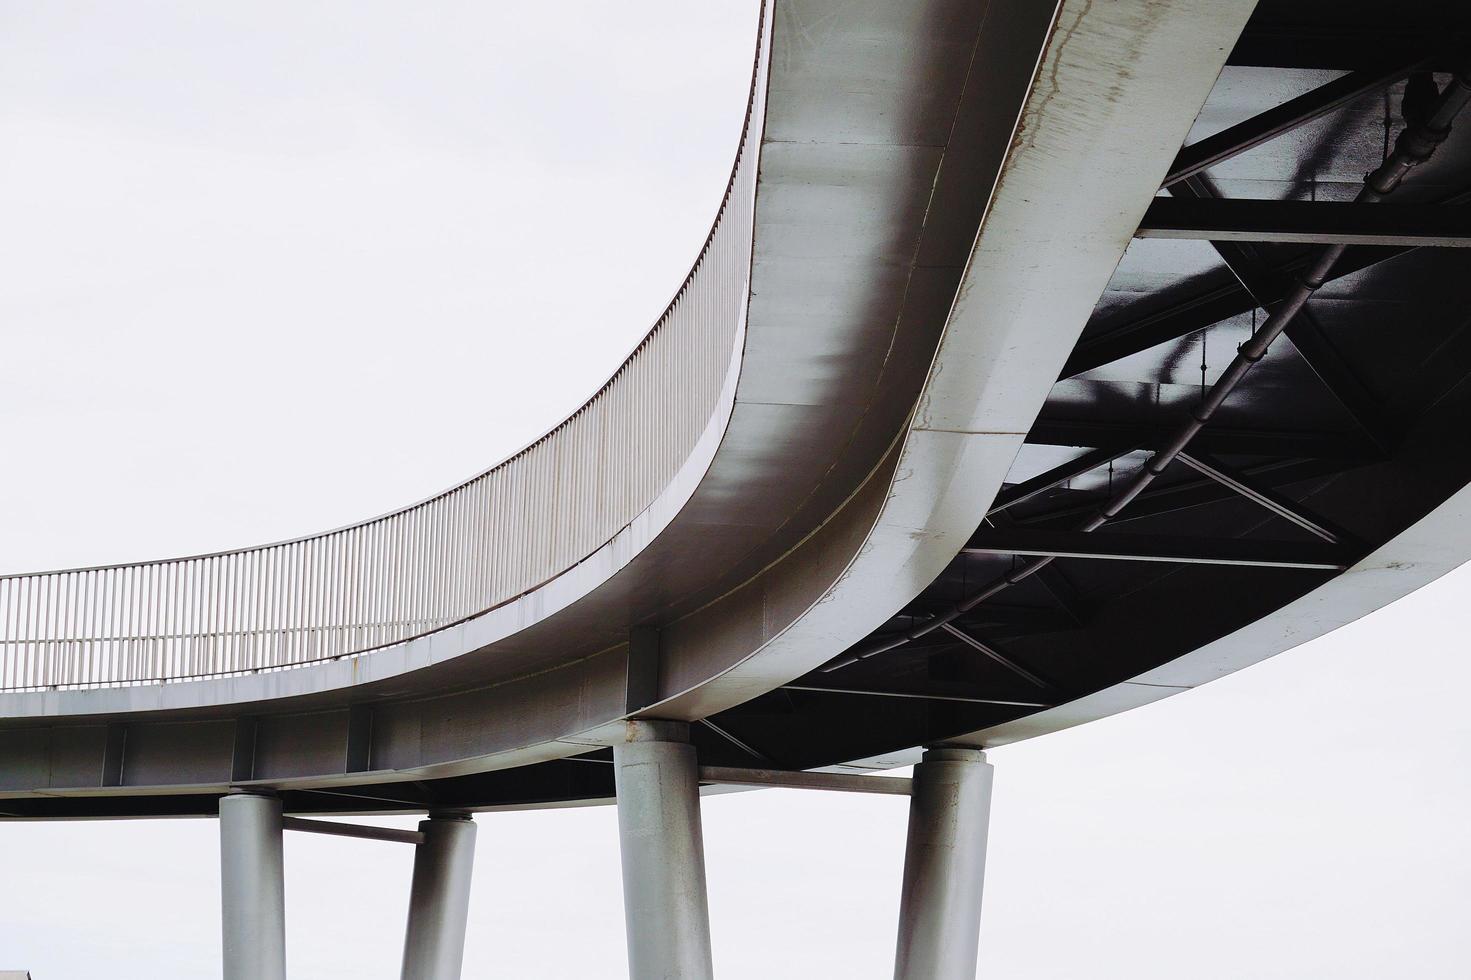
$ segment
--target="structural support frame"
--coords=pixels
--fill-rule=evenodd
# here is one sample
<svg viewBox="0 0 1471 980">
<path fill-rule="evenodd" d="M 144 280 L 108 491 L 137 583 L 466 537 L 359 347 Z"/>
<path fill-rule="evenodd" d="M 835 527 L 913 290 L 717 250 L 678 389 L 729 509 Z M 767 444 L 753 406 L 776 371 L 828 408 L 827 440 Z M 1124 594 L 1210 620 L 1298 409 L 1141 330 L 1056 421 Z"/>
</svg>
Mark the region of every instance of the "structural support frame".
<svg viewBox="0 0 1471 980">
<path fill-rule="evenodd" d="M 282 816 L 281 799 L 266 792 L 234 792 L 220 799 L 223 980 L 282 980 L 286 977 L 283 836 L 286 830 L 414 844 L 416 849 L 401 974 L 405 980 L 459 980 L 462 971 L 476 830 L 471 816 L 460 813 L 435 813 L 411 831 Z"/>
</svg>

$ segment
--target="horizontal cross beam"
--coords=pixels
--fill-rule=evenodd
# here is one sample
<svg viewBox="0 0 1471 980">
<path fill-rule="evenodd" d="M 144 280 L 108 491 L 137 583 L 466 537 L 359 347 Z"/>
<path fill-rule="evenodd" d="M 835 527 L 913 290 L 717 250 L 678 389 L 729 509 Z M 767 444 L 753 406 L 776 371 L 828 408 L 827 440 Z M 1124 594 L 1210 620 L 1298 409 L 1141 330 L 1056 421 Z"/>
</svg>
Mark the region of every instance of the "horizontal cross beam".
<svg viewBox="0 0 1471 980">
<path fill-rule="evenodd" d="M 911 778 L 879 777 L 858 774 L 700 766 L 699 781 L 706 783 L 784 788 L 813 789 L 891 795 L 911 795 L 913 783 Z"/>
<path fill-rule="evenodd" d="M 869 696 L 890 698 L 962 703 L 1009 707 L 1044 708 L 1053 706 L 1042 702 L 997 699 L 958 695 L 831 687 L 790 684 L 783 686 L 782 690 L 857 696 Z"/>
<path fill-rule="evenodd" d="M 1040 529 L 981 528 L 963 551 L 968 554 L 1051 557 L 1242 566 L 1339 571 L 1350 566 L 1355 558 L 1347 549 L 1320 542 L 1288 542 L 1102 532 L 1094 533 Z"/>
<path fill-rule="evenodd" d="M 285 830 L 308 832 L 333 836 L 338 836 L 403 843 L 423 844 L 426 836 L 421 832 L 320 820 L 283 816 L 281 827 Z"/>
<path fill-rule="evenodd" d="M 1070 378 L 1159 345 L 1171 342 L 1239 314 L 1281 301 L 1280 285 L 1305 270 L 1309 256 L 1300 256 L 1267 271 L 1278 287 L 1270 297 L 1254 296 L 1230 274 L 1214 278 L 1199 293 L 1170 304 L 1163 309 L 1101 329 L 1082 339 L 1064 366 L 1061 377 Z M 1400 247 L 1351 248 L 1333 268 L 1326 281 L 1331 282 L 1408 253 L 1412 249 Z M 1462 190 L 1434 203 L 1438 205 L 1458 205 L 1471 203 L 1471 191 Z"/>
<path fill-rule="evenodd" d="M 1381 90 L 1407 76 L 1419 65 L 1419 61 L 1399 60 L 1373 68 L 1349 73 L 1182 149 L 1177 156 L 1164 182 L 1164 187 L 1177 183 L 1343 107 L 1370 93 Z"/>
<path fill-rule="evenodd" d="M 986 516 L 991 517 L 1034 498 L 1104 465 L 1108 464 L 1133 452 L 1134 448 L 1107 447 L 1088 451 L 1077 457 L 1031 479 L 1006 488 L 999 493 Z"/>
<path fill-rule="evenodd" d="M 1471 247 L 1471 209 L 1463 205 L 1401 204 L 1224 199 L 1155 198 L 1150 205 L 1135 237 L 1173 239 L 1299 244 L 1337 244 L 1406 247 Z"/>
<path fill-rule="evenodd" d="M 1355 434 L 1296 430 L 1257 430 L 1214 426 L 1201 431 L 1191 443 L 1203 452 L 1221 455 L 1245 455 L 1300 459 L 1336 459 L 1362 462 L 1382 459 L 1382 453 Z M 1098 448 L 1107 447 L 1155 450 L 1167 444 L 1172 433 L 1162 427 L 1096 420 L 1044 418 L 1036 422 L 1024 441 L 1030 444 Z"/>
</svg>

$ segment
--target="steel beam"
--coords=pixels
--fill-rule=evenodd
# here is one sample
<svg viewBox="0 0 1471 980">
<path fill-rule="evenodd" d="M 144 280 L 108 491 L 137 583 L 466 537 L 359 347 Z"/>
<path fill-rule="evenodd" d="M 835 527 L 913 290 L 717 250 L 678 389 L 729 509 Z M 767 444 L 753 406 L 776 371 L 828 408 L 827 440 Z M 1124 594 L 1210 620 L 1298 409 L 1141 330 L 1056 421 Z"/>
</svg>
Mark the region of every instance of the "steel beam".
<svg viewBox="0 0 1471 980">
<path fill-rule="evenodd" d="M 1398 60 L 1373 68 L 1352 72 L 1182 149 L 1177 156 L 1163 184 L 1168 187 L 1341 108 L 1369 94 L 1383 89 L 1408 76 L 1423 62 L 1416 60 Z"/>
<path fill-rule="evenodd" d="M 416 848 L 401 973 L 403 980 L 460 980 L 467 925 L 477 826 L 467 814 L 435 814 L 418 824 L 424 842 Z"/>
<path fill-rule="evenodd" d="M 1047 688 L 1052 686 L 1039 676 L 1016 663 L 967 631 L 950 622 L 941 623 L 941 628 L 956 639 L 1038 687 Z"/>
<path fill-rule="evenodd" d="M 915 768 L 902 885 L 894 980 L 975 980 L 977 969 L 978 943 L 993 771 L 980 750 L 958 748 L 939 748 L 926 751 Z"/>
<path fill-rule="evenodd" d="M 727 728 L 714 722 L 707 718 L 700 721 L 701 725 L 739 750 L 744 754 L 759 761 L 770 763 L 772 759 L 735 735 Z"/>
<path fill-rule="evenodd" d="M 1326 522 L 1309 514 L 1300 505 L 1288 500 L 1269 488 L 1258 486 L 1247 477 L 1219 462 L 1205 457 L 1182 452 L 1178 457 L 1180 462 L 1257 505 L 1329 543 L 1338 543 L 1342 535 L 1326 527 Z"/>
<path fill-rule="evenodd" d="M 661 635 L 657 627 L 637 626 L 629 630 L 627 649 L 627 661 L 625 687 L 625 713 L 631 714 L 659 701 L 659 680 Z"/>
<path fill-rule="evenodd" d="M 980 607 L 960 625 L 973 626 L 999 636 L 1018 632 L 1027 633 L 1068 631 L 1082 624 L 1076 612 L 1062 609 L 1063 598 L 1070 600 L 1077 598 L 1069 591 L 1066 597 L 1055 597 L 1056 605 L 1042 606 L 1028 606 L 998 603 Z M 932 598 L 926 599 L 923 595 L 890 620 L 927 618 L 943 608 L 943 604 Z M 1016 523 L 1024 524 L 1032 521 L 1028 519 Z"/>
<path fill-rule="evenodd" d="M 282 818 L 282 830 L 392 842 L 419 844 L 424 843 L 424 835 L 419 832 L 372 826 L 286 816 Z"/>
<path fill-rule="evenodd" d="M 1202 432 L 1193 443 L 1200 451 L 1214 454 L 1274 457 L 1288 459 L 1327 459 L 1357 462 L 1376 461 L 1383 457 L 1379 449 L 1352 433 L 1280 429 L 1269 430 L 1217 427 Z M 1051 418 L 1037 420 L 1025 439 L 1030 444 L 1096 448 L 1135 446 L 1155 450 L 1169 443 L 1169 431 L 1160 427 L 1113 421 Z"/>
<path fill-rule="evenodd" d="M 613 746 L 630 977 L 639 980 L 676 977 L 685 980 L 711 980 L 713 972 L 699 803 L 699 775 L 695 749 L 688 741 L 688 726 L 678 722 L 629 721 L 626 740 Z"/>
<path fill-rule="evenodd" d="M 1051 469 L 1035 477 L 1005 489 L 998 494 L 986 517 L 992 517 L 1109 463 L 1128 455 L 1136 448 L 1106 447 L 1085 452 L 1076 458 Z"/>
<path fill-rule="evenodd" d="M 345 772 L 366 772 L 372 769 L 372 737 L 374 721 L 374 710 L 370 705 L 356 704 L 349 708 L 348 728 L 345 749 Z"/>
<path fill-rule="evenodd" d="M 1223 281 L 1215 281 L 1205 285 L 1200 293 L 1182 299 L 1164 308 L 1084 337 L 1064 367 L 1061 378 L 1070 378 L 1163 344 L 1175 341 L 1237 315 L 1247 313 L 1262 304 L 1232 277 L 1223 277 Z M 1406 249 L 1357 249 L 1341 259 L 1327 278 L 1331 282 L 1405 253 Z M 1295 260 L 1273 270 L 1279 280 L 1285 281 L 1301 269 L 1302 260 Z M 1267 299 L 1269 304 L 1279 302 L 1283 293 L 1279 290 Z"/>
<path fill-rule="evenodd" d="M 281 801 L 273 796 L 239 793 L 220 798 L 223 980 L 285 980 L 285 931 Z"/>
<path fill-rule="evenodd" d="M 1155 198 L 1150 205 L 1135 237 L 1146 238 L 1298 244 L 1336 244 L 1405 247 L 1471 247 L 1471 208 L 1425 204 L 1377 204 L 1276 200 Z"/>
<path fill-rule="evenodd" d="M 1146 535 L 1110 532 L 1061 531 L 1046 529 L 998 529 L 982 528 L 962 551 L 968 554 L 1005 555 L 1221 565 L 1339 571 L 1352 565 L 1355 555 L 1344 548 L 1316 542 L 1286 542 L 1187 536 Z"/>
<path fill-rule="evenodd" d="M 800 684 L 783 685 L 782 690 L 843 695 L 879 697 L 973 704 L 1006 707 L 1045 708 L 1053 706 L 1047 703 L 1029 701 L 1007 700 L 944 694 L 816 686 Z"/>
<path fill-rule="evenodd" d="M 112 723 L 106 729 L 100 785 L 105 787 L 112 786 L 121 786 L 123 782 L 123 770 L 128 730 L 126 724 Z"/>
<path fill-rule="evenodd" d="M 1284 331 L 1301 358 L 1364 435 L 1381 451 L 1387 452 L 1398 438 L 1387 419 L 1381 402 L 1364 384 L 1320 326 L 1310 309 L 1304 307 Z M 1267 310 L 1283 293 L 1285 286 L 1280 274 L 1262 257 L 1259 246 L 1250 243 L 1215 241 L 1211 244 L 1221 260 L 1260 309 Z M 1182 198 L 1200 200 L 1217 200 L 1217 192 L 1204 176 L 1188 179 L 1170 188 L 1172 195 Z"/>
<path fill-rule="evenodd" d="M 1176 482 L 1162 487 L 1154 487 L 1138 496 L 1113 522 L 1114 527 L 1134 521 L 1238 499 L 1239 495 L 1214 480 L 1203 478 Z M 1283 459 L 1246 467 L 1239 471 L 1259 487 L 1275 486 L 1306 481 L 1347 472 L 1350 468 L 1319 460 L 1297 460 Z M 1097 506 L 1096 500 L 1090 499 L 1029 516 L 1013 525 L 1020 527 L 1041 527 L 1052 526 L 1091 513 Z"/>
<path fill-rule="evenodd" d="M 1159 345 L 1173 341 L 1232 317 L 1262 306 L 1271 307 L 1282 300 L 1290 283 L 1304 271 L 1312 258 L 1311 254 L 1298 256 L 1271 270 L 1273 281 L 1280 284 L 1268 298 L 1255 297 L 1234 278 L 1211 281 L 1204 285 L 1201 292 L 1173 303 L 1165 308 L 1103 330 L 1091 331 L 1079 343 L 1065 365 L 1060 378 L 1071 378 Z M 1403 247 L 1363 247 L 1350 250 L 1335 263 L 1323 282 L 1332 282 L 1412 251 Z M 1433 203 L 1437 206 L 1453 206 L 1471 203 L 1471 191 L 1462 190 Z"/>
<path fill-rule="evenodd" d="M 699 777 L 702 782 L 716 784 L 821 790 L 886 795 L 910 795 L 913 780 L 906 778 L 877 777 L 852 773 L 838 773 L 723 767 L 699 767 Z"/>
</svg>

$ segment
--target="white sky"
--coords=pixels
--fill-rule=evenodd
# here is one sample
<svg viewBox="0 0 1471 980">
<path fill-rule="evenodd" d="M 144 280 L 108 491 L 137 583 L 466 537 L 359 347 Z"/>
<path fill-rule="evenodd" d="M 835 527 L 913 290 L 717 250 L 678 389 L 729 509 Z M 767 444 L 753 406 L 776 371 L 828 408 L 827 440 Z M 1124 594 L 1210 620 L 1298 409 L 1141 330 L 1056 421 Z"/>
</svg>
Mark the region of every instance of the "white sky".
<svg viewBox="0 0 1471 980">
<path fill-rule="evenodd" d="M 5 356 L 0 415 L 7 448 L 0 494 L 0 568 L 7 571 L 207 550 L 320 529 L 406 503 L 494 462 L 555 422 L 606 377 L 667 300 L 706 231 L 736 143 L 755 13 L 751 2 L 517 5 L 74 3 L 4 1 L 0 7 L 0 331 Z M 1012 978 L 1465 977 L 1471 724 L 1462 704 L 1471 573 L 1461 572 L 1331 637 L 1195 692 L 1073 731 L 992 752 L 998 771 L 982 949 L 982 975 Z M 771 791 L 708 799 L 704 808 L 717 968 L 723 977 L 889 977 L 905 814 L 901 799 Z M 219 975 L 217 826 L 204 820 L 0 825 L 0 969 L 29 968 L 38 980 L 171 980 Z M 625 974 L 614 812 L 598 808 L 482 816 L 466 977 L 615 978 Z M 400 845 L 287 835 L 291 975 L 306 978 L 396 978 L 411 852 Z"/>
</svg>

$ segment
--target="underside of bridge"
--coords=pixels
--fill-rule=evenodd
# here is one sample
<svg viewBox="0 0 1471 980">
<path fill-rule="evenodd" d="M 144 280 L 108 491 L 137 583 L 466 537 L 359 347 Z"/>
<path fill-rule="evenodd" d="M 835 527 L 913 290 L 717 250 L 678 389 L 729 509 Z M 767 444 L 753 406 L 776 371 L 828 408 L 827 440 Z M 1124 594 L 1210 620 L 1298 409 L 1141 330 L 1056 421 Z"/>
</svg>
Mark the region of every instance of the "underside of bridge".
<svg viewBox="0 0 1471 980">
<path fill-rule="evenodd" d="M 1463 121 L 1384 203 L 1354 202 L 1407 127 L 1424 118 L 1456 69 L 1464 71 L 1464 46 L 1444 44 L 1471 26 L 1471 12 L 1434 3 L 1399 4 L 1387 31 L 1379 4 L 1268 2 L 1260 4 L 1050 395 L 985 522 L 941 577 L 865 642 L 785 688 L 720 715 L 714 723 L 786 766 L 810 767 L 985 730 L 1139 676 L 1272 613 L 1330 580 L 1432 510 L 1471 478 L 1465 442 L 1471 415 L 1471 320 L 1467 304 L 1471 254 L 1471 126 Z M 1146 488 L 1114 510 L 1144 469 L 1208 403 L 1214 386 L 1328 245 L 1348 244 L 1323 284 L 1201 428 Z"/>
<path fill-rule="evenodd" d="M 1382 3 L 1269 0 L 1258 7 L 1030 432 L 982 526 L 938 579 L 872 635 L 806 676 L 692 726 L 701 764 L 792 769 L 831 766 L 955 738 L 994 745 L 988 731 L 1130 681 L 1278 611 L 1336 578 L 1436 508 L 1471 479 L 1465 436 L 1471 423 L 1471 329 L 1471 124 L 1463 120 L 1384 202 L 1360 200 L 1366 177 L 1394 153 L 1402 134 L 1425 122 L 1464 68 L 1471 9 L 1418 0 L 1397 5 L 1388 26 Z M 612 750 L 598 749 L 579 757 L 450 778 L 282 791 L 286 811 L 383 812 L 451 807 L 484 808 L 608 800 L 613 794 Z M 100 789 L 97 797 L 7 799 L 4 812 L 18 817 L 213 813 L 218 794 L 114 796 Z M 1244 374 L 1233 367 L 1263 331 L 1286 324 Z M 1319 287 L 1310 272 L 1325 249 L 1346 245 Z M 1182 444 L 1182 425 L 1199 429 Z"/>
</svg>

